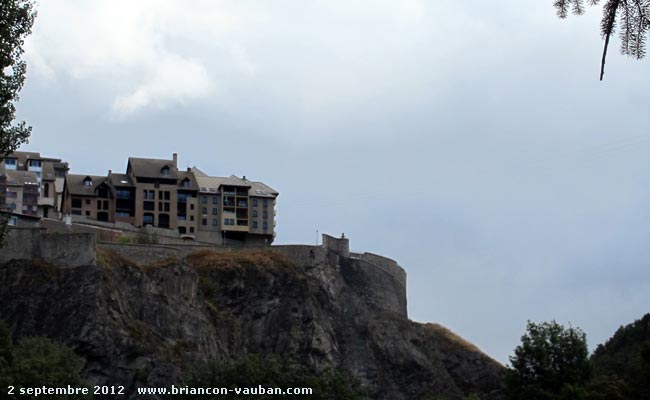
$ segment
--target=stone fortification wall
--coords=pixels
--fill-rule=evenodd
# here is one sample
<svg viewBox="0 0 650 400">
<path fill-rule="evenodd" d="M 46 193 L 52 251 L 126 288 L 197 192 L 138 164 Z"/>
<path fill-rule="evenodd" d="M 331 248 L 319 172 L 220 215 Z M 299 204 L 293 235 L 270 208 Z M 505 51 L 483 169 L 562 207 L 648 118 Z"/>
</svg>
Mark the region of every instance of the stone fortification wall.
<svg viewBox="0 0 650 400">
<path fill-rule="evenodd" d="M 406 287 L 406 273 L 404 269 L 396 263 L 397 262 L 389 258 L 371 253 L 350 253 L 351 258 L 362 260 L 376 268 L 390 275 L 405 287 Z"/>
<path fill-rule="evenodd" d="M 362 259 L 358 258 L 345 258 L 341 260 L 341 274 L 346 281 L 363 300 L 369 305 L 382 309 L 388 310 L 407 317 L 407 304 L 406 287 L 404 283 L 396 279 L 393 275 Z"/>
<path fill-rule="evenodd" d="M 64 267 L 74 267 L 94 264 L 96 260 L 95 247 L 95 235 L 91 233 L 69 233 L 63 234 L 57 233 L 49 234 L 45 233 L 39 228 L 17 228 L 9 230 L 5 246 L 0 251 L 0 263 L 5 263 L 15 260 L 25 260 L 40 259 L 52 264 Z"/>
<path fill-rule="evenodd" d="M 344 237 L 336 238 L 326 234 L 322 234 L 322 246 L 328 249 L 337 253 L 344 257 L 349 257 L 350 253 L 349 248 L 349 239 Z"/>
</svg>

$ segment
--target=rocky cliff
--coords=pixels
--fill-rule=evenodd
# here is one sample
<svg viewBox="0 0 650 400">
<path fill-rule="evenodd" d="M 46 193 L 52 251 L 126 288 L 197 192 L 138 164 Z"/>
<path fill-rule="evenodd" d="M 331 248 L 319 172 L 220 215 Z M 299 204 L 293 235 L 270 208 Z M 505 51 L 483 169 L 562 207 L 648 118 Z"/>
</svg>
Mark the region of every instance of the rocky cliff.
<svg viewBox="0 0 650 400">
<path fill-rule="evenodd" d="M 358 260 L 327 250 L 321 257 L 308 264 L 301 258 L 273 251 L 219 252 L 200 250 L 178 257 L 171 257 L 144 265 L 108 250 L 98 250 L 96 264 L 71 268 L 27 260 L 13 261 L 0 265 L 0 317 L 7 322 L 16 338 L 28 335 L 45 335 L 64 342 L 85 358 L 84 378 L 94 384 L 126 385 L 130 394 L 139 386 L 163 386 L 182 382 L 182 372 L 198 360 L 236 358 L 249 353 L 274 354 L 295 359 L 316 369 L 331 367 L 341 368 L 357 378 L 373 399 L 431 399 L 435 394 L 458 400 L 474 392 L 482 399 L 499 399 L 503 367 L 475 347 L 439 325 L 414 323 L 406 318 L 398 301 L 364 294 L 368 289 Z"/>
</svg>

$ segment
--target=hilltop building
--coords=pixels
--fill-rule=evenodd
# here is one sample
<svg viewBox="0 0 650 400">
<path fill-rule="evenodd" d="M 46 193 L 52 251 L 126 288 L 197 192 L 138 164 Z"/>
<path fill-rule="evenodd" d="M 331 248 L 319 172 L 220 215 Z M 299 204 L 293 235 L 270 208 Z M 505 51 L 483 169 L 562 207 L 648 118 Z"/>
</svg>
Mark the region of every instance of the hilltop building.
<svg viewBox="0 0 650 400">
<path fill-rule="evenodd" d="M 175 153 L 171 159 L 129 158 L 125 174 L 108 172 L 107 176 L 79 175 L 67 174 L 63 192 L 64 199 L 62 213 L 70 215 L 78 221 L 82 219 L 117 223 L 128 223 L 138 227 L 152 226 L 177 231 L 180 237 L 215 243 L 271 244 L 275 236 L 275 206 L 278 192 L 263 183 L 236 177 L 217 177 L 209 176 L 197 168 L 189 168 L 184 171 L 178 169 L 178 157 Z"/>
<path fill-rule="evenodd" d="M 62 195 L 65 176 L 68 170 L 68 164 L 60 159 L 42 157 L 40 153 L 30 152 L 13 152 L 0 160 L 0 209 L 7 209 L 19 214 L 43 217 L 57 218 L 62 204 Z"/>
</svg>

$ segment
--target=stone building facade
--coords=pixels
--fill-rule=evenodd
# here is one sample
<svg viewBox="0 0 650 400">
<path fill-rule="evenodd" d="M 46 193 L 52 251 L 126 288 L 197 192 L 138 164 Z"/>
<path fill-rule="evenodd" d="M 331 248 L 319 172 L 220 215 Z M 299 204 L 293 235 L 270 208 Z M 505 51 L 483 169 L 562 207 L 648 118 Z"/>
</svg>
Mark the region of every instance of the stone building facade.
<svg viewBox="0 0 650 400">
<path fill-rule="evenodd" d="M 178 156 L 174 153 L 171 159 L 129 158 L 125 174 L 108 172 L 107 176 L 78 175 L 68 174 L 63 189 L 64 200 L 63 213 L 77 218 L 109 222 L 127 222 L 137 227 L 152 226 L 176 231 L 180 237 L 213 243 L 271 244 L 275 237 L 275 206 L 278 192 L 263 183 L 233 176 L 227 177 L 212 177 L 197 168 L 189 168 L 184 171 L 178 169 Z"/>
</svg>

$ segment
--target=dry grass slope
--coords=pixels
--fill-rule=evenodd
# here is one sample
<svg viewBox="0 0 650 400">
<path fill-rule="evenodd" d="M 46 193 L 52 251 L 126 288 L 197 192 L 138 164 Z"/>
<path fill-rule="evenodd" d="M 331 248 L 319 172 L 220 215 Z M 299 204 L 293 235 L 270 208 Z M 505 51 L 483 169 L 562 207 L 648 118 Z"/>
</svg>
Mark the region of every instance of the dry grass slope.
<svg viewBox="0 0 650 400">
<path fill-rule="evenodd" d="M 206 249 L 197 251 L 187 256 L 186 261 L 194 268 L 200 270 L 224 270 L 241 269 L 252 266 L 259 267 L 271 270 L 288 269 L 292 269 L 295 267 L 284 254 L 272 251 L 231 252 L 210 250 Z"/>
<path fill-rule="evenodd" d="M 474 352 L 483 353 L 480 349 L 471 343 L 447 328 L 441 325 L 434 323 L 428 323 L 423 325 L 425 331 L 429 332 L 448 341 L 450 344 L 455 345 L 470 351 Z"/>
</svg>

